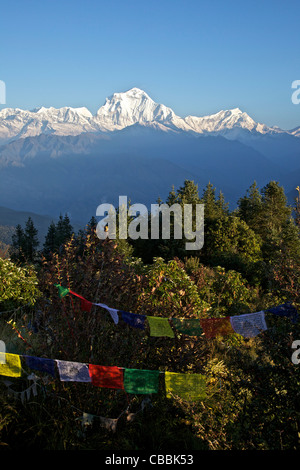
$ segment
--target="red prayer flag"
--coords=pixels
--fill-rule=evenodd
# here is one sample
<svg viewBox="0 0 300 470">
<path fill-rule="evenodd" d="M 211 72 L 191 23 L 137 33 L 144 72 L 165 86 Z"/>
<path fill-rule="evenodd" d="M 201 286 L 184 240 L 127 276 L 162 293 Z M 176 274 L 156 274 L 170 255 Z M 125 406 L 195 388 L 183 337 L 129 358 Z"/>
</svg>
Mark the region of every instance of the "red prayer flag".
<svg viewBox="0 0 300 470">
<path fill-rule="evenodd" d="M 93 304 L 91 302 L 84 299 L 82 299 L 81 302 L 81 310 L 83 311 L 90 312 Z"/>
<path fill-rule="evenodd" d="M 70 290 L 70 292 L 69 293 L 74 295 L 81 299 L 81 310 L 83 311 L 90 312 L 92 307 L 93 303 L 87 300 L 83 297 L 76 293 Z"/>
<path fill-rule="evenodd" d="M 200 319 L 200 323 L 207 338 L 213 338 L 219 335 L 224 336 L 229 334 L 234 333 L 234 331 L 231 325 L 230 318 L 229 316 L 221 318 L 216 318 Z"/>
<path fill-rule="evenodd" d="M 89 364 L 89 372 L 91 379 L 92 384 L 96 386 L 105 388 L 124 389 L 123 376 L 123 370 L 118 367 L 114 366 L 110 367 L 111 366 L 104 366 Z"/>
</svg>

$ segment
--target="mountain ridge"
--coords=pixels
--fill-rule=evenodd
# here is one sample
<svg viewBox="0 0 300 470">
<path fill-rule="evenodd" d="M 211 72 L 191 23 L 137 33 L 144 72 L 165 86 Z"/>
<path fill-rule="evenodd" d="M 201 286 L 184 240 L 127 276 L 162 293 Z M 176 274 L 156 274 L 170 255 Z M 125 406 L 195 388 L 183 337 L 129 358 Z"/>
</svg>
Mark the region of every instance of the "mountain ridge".
<svg viewBox="0 0 300 470">
<path fill-rule="evenodd" d="M 0 111 L 0 205 L 16 210 L 28 211 L 58 217 L 60 213 L 70 212 L 73 220 L 86 223 L 96 212 L 97 206 L 103 202 L 117 204 L 119 195 L 126 194 L 131 201 L 147 204 L 154 203 L 159 196 L 164 200 L 173 186 L 180 187 L 186 179 L 193 179 L 199 186 L 200 193 L 209 181 L 222 192 L 232 208 L 236 206 L 237 201 L 255 180 L 260 187 L 272 180 L 283 181 L 286 192 L 292 197 L 299 169 L 300 143 L 297 127 L 290 133 L 257 123 L 239 108 L 221 111 L 210 116 L 181 118 L 170 108 L 154 102 L 143 90 L 133 88 L 127 92 L 112 94 L 93 116 L 87 108 L 38 108 L 31 112 L 8 109 Z"/>
<path fill-rule="evenodd" d="M 125 128 L 137 123 L 144 125 L 156 124 L 166 131 L 186 132 L 197 135 L 202 134 L 207 135 L 220 133 L 226 137 L 232 138 L 232 130 L 247 130 L 261 135 L 268 134 L 290 134 L 300 138 L 300 128 L 296 128 L 286 132 L 278 127 L 269 127 L 262 123 L 257 123 L 245 112 L 238 108 L 223 110 L 213 114 L 204 116 L 192 116 L 180 117 L 170 108 L 162 104 L 157 103 L 144 91 L 135 87 L 125 92 L 115 93 L 106 99 L 104 104 L 93 114 L 85 107 L 74 108 L 67 106 L 59 108 L 50 107 L 46 108 L 42 106 L 29 111 L 18 108 L 5 108 L 0 111 L 0 144 L 5 144 L 20 138 L 37 136 L 42 134 L 49 135 L 79 135 L 85 133 L 108 133 Z"/>
</svg>

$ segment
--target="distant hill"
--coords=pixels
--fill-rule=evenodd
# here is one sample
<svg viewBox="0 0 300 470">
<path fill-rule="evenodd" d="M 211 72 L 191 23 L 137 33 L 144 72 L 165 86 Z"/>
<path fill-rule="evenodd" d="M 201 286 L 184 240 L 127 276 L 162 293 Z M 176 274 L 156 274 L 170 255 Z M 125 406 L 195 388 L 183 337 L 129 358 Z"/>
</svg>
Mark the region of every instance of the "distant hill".
<svg viewBox="0 0 300 470">
<path fill-rule="evenodd" d="M 38 236 L 41 246 L 44 242 L 44 239 L 47 232 L 49 226 L 52 221 L 56 222 L 56 219 L 50 216 L 36 214 L 31 212 L 19 211 L 14 210 L 4 207 L 0 206 L 0 243 L 3 248 L 11 243 L 11 237 L 14 232 L 16 225 L 20 224 L 24 228 L 27 221 L 30 216 L 34 224 L 38 231 Z M 77 223 L 73 224 L 71 220 L 71 222 L 76 233 L 81 226 Z"/>
</svg>

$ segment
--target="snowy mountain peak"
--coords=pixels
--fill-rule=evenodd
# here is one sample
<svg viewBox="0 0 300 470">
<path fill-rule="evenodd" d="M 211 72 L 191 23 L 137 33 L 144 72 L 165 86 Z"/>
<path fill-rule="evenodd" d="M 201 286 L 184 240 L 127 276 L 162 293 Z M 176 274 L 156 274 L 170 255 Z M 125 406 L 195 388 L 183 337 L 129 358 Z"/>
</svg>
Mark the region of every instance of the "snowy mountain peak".
<svg viewBox="0 0 300 470">
<path fill-rule="evenodd" d="M 155 103 L 146 92 L 138 88 L 134 88 L 122 93 L 114 93 L 111 97 L 107 98 L 104 105 L 97 112 L 96 117 L 101 126 L 102 130 L 110 130 L 121 129 L 137 123 L 143 124 L 147 122 L 160 121 L 167 119 L 174 115 L 175 116 L 173 111 L 163 105 Z"/>
<path fill-rule="evenodd" d="M 73 108 L 69 107 L 56 108 L 52 107 L 42 107 L 29 111 L 16 108 L 5 108 L 0 111 L 0 144 L 4 144 L 17 139 L 45 134 L 52 134 L 64 136 L 88 133 L 110 132 L 118 130 L 137 124 L 154 128 L 169 132 L 186 132 L 196 135 L 220 135 L 232 139 L 238 139 L 248 133 L 271 134 L 285 132 L 280 129 L 255 122 L 248 114 L 237 107 L 227 110 L 222 110 L 214 114 L 203 116 L 188 116 L 184 118 L 176 115 L 172 109 L 162 104 L 157 103 L 142 89 L 134 87 L 124 92 L 115 93 L 106 99 L 104 105 L 100 107 L 94 116 L 86 107 Z M 287 133 L 300 137 L 299 128 Z"/>
</svg>

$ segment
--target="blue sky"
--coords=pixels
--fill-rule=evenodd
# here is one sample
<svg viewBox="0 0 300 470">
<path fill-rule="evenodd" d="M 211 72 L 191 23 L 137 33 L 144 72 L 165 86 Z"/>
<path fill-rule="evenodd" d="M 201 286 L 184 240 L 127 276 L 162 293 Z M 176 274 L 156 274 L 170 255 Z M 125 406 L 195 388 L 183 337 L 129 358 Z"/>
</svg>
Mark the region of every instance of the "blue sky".
<svg viewBox="0 0 300 470">
<path fill-rule="evenodd" d="M 6 107 L 17 107 L 29 109 L 39 106 L 86 106 L 94 113 L 104 102 L 106 97 L 116 92 L 125 91 L 135 86 L 143 89 L 157 102 L 167 105 L 182 117 L 190 114 L 200 116 L 238 106 L 260 122 L 289 129 L 300 125 L 300 105 L 291 104 L 292 82 L 300 79 L 300 53 L 299 1 L 260 0 L 246 1 L 226 0 L 195 1 L 159 0 L 109 0 L 59 0 L 12 0 L 1 4 L 0 51 L 0 80 L 5 81 L 7 92 Z"/>
</svg>

